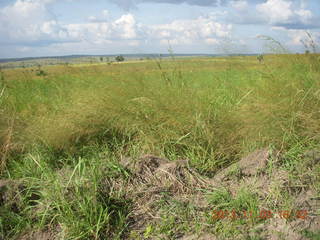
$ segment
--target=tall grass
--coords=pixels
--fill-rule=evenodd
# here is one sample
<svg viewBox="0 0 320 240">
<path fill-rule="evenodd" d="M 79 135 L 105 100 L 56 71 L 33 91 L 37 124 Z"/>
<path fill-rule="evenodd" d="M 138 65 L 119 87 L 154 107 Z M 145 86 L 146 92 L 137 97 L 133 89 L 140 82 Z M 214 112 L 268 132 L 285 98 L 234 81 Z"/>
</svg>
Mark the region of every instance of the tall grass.
<svg viewBox="0 0 320 240">
<path fill-rule="evenodd" d="M 1 156 L 7 167 L 2 176 L 19 179 L 25 179 L 29 188 L 37 194 L 41 208 L 36 210 L 37 221 L 26 211 L 13 216 L 5 211 L 6 220 L 10 226 L 1 232 L 2 236 L 12 236 L 31 225 L 44 226 L 60 226 L 64 235 L 73 239 L 102 239 L 109 236 L 121 237 L 125 232 L 130 203 L 125 201 L 121 193 L 109 192 L 99 189 L 105 175 L 125 177 L 117 162 L 121 156 L 134 156 L 150 153 L 174 159 L 188 157 L 191 165 L 203 173 L 211 175 L 223 166 L 228 165 L 254 149 L 268 146 L 285 151 L 299 144 L 307 147 L 319 139 L 320 102 L 318 60 L 319 55 L 289 55 L 266 55 L 262 65 L 253 57 L 205 58 L 184 60 L 173 59 L 159 62 L 127 63 L 110 65 L 76 66 L 61 66 L 41 67 L 46 74 L 38 76 L 33 68 L 3 70 L 0 88 L 0 118 Z"/>
<path fill-rule="evenodd" d="M 161 68 L 150 63 L 86 67 L 51 67 L 44 70 L 49 74 L 43 77 L 34 76 L 28 69 L 29 79 L 14 79 L 24 70 L 8 70 L 10 87 L 4 104 L 17 115 L 16 138 L 20 145 L 32 145 L 40 142 L 48 146 L 69 151 L 82 144 L 93 142 L 106 142 L 111 144 L 116 141 L 129 145 L 139 145 L 142 151 L 165 155 L 174 155 L 178 157 L 185 157 L 191 154 L 210 162 L 212 171 L 219 166 L 219 162 L 231 161 L 252 146 L 259 147 L 272 144 L 284 147 L 288 146 L 288 137 L 305 137 L 314 138 L 318 133 L 317 127 L 319 100 L 318 94 L 319 82 L 316 80 L 320 73 L 309 68 L 309 56 L 280 55 L 276 56 L 266 56 L 265 64 L 259 65 L 254 58 L 230 58 L 227 63 L 222 59 L 201 59 L 197 62 L 182 60 L 179 75 L 173 74 L 178 60 L 161 62 Z M 197 164 L 201 168 L 208 169 L 207 165 Z M 165 70 L 167 79 L 163 78 Z M 170 84 L 165 83 L 169 78 Z"/>
</svg>

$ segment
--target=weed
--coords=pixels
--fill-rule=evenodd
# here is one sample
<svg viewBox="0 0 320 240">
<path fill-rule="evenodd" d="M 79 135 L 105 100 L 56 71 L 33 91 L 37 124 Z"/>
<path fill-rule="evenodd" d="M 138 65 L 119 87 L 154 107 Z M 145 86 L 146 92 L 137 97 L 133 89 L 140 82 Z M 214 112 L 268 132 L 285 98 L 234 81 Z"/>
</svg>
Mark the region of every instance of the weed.
<svg viewBox="0 0 320 240">
<path fill-rule="evenodd" d="M 39 63 L 38 68 L 36 72 L 36 75 L 39 76 L 45 76 L 48 74 L 43 70 L 41 69 L 41 65 Z"/>
</svg>

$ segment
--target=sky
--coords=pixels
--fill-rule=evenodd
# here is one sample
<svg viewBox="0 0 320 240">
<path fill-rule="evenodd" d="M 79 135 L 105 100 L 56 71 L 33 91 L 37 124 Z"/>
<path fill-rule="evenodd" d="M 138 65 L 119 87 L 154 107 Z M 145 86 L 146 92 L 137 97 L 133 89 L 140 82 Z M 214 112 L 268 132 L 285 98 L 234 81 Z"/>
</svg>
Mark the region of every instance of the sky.
<svg viewBox="0 0 320 240">
<path fill-rule="evenodd" d="M 265 40 L 265 36 L 271 37 L 282 44 L 292 53 L 305 51 L 304 43 L 310 42 L 309 33 L 315 43 L 320 44 L 320 0 L 0 0 L 0 58 L 51 56 L 56 56 L 78 54 L 103 55 L 110 54 L 132 54 L 165 53 L 171 51 L 175 53 L 196 53 L 215 54 L 242 53 L 264 53 L 276 50 L 270 40 Z"/>
</svg>

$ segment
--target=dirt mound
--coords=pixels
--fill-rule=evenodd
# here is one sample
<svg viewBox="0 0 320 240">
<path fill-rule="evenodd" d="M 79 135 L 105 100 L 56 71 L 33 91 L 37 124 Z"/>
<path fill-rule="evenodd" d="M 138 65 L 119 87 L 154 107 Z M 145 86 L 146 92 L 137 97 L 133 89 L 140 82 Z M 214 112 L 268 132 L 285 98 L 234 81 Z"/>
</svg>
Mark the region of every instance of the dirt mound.
<svg viewBox="0 0 320 240">
<path fill-rule="evenodd" d="M 195 171 L 188 167 L 188 161 L 184 160 L 180 160 L 173 162 L 171 162 L 168 160 L 149 155 L 141 158 L 136 166 L 133 171 L 134 171 L 133 185 L 142 187 L 146 183 L 149 187 L 152 186 L 159 189 L 165 190 L 171 193 L 185 193 L 194 192 L 194 187 L 203 188 L 208 187 L 208 183 L 201 177 Z"/>
<path fill-rule="evenodd" d="M 214 181 L 218 182 L 223 181 L 228 179 L 232 172 L 237 171 L 237 173 L 238 177 L 249 176 L 253 176 L 263 172 L 266 169 L 269 158 L 270 159 L 271 155 L 268 149 L 262 149 L 254 152 L 243 158 L 238 162 L 224 169 L 214 176 Z"/>
<path fill-rule="evenodd" d="M 294 182 L 288 171 L 281 168 L 278 158 L 279 154 L 274 155 L 267 149 L 262 149 L 248 155 L 236 163 L 222 170 L 211 179 L 200 175 L 190 167 L 187 160 L 172 161 L 152 155 L 146 155 L 137 159 L 123 158 L 121 164 L 126 173 L 124 178 L 121 174 L 114 176 L 105 176 L 98 190 L 97 201 L 103 201 L 108 196 L 116 195 L 116 199 L 110 198 L 106 204 L 108 206 L 128 207 L 129 217 L 128 228 L 131 232 L 125 235 L 125 239 L 144 239 L 148 226 L 156 225 L 162 221 L 164 216 L 180 220 L 178 214 L 183 214 L 187 211 L 187 207 L 192 206 L 193 212 L 183 221 L 190 221 L 190 225 L 196 225 L 195 221 L 206 226 L 199 232 L 191 227 L 187 232 L 181 231 L 173 234 L 170 239 L 229 239 L 215 236 L 215 223 L 208 223 L 209 216 L 216 207 L 214 202 L 210 202 L 207 194 L 219 193 L 222 187 L 230 196 L 220 199 L 218 204 L 226 206 L 239 196 L 241 188 L 246 187 L 251 192 L 257 195 L 260 209 L 268 209 L 272 206 L 278 210 L 283 210 L 283 194 L 287 194 L 288 198 L 292 198 L 292 210 L 306 210 L 309 216 L 305 219 L 299 219 L 295 218 L 285 219 L 278 216 L 265 220 L 262 224 L 256 225 L 244 224 L 237 226 L 239 233 L 239 239 L 249 239 L 248 232 L 258 232 L 261 239 L 305 239 L 301 232 L 306 231 L 315 232 L 320 229 L 319 209 L 320 205 L 320 199 L 315 190 L 311 188 L 310 181 L 314 181 L 307 174 L 298 178 L 300 182 Z M 6 180 L 8 181 L 0 181 L 0 206 L 6 206 L 18 212 L 25 207 L 21 205 L 22 197 L 32 202 L 40 196 L 30 194 L 26 196 L 27 188 L 18 181 Z M 22 240 L 32 239 L 47 240 L 56 239 L 59 234 L 58 229 L 45 229 L 24 233 L 17 239 Z M 320 153 L 315 151 L 305 153 L 302 157 L 306 158 L 305 165 L 311 169 L 315 164 L 319 164 Z M 70 175 L 71 168 L 58 173 L 58 177 L 64 178 Z M 180 204 L 179 212 L 175 212 L 173 202 Z M 137 235 L 139 237 L 130 237 L 132 232 Z M 169 239 L 165 236 L 159 239 Z M 117 199 L 122 201 L 116 203 Z M 257 236 L 250 236 L 254 239 Z M 182 223 L 177 222 L 177 226 Z"/>
<path fill-rule="evenodd" d="M 279 201 L 279 196 L 275 194 L 290 193 L 295 200 L 292 206 L 297 210 L 307 210 L 310 214 L 307 219 L 285 219 L 275 216 L 271 219 L 264 221 L 263 225 L 259 225 L 254 229 L 260 232 L 262 239 L 281 239 L 281 236 L 289 235 L 291 239 L 304 239 L 300 231 L 307 230 L 314 231 L 320 228 L 319 221 L 319 217 L 310 215 L 317 210 L 311 199 L 315 196 L 315 192 L 308 189 L 303 188 L 298 191 L 294 190 L 295 186 L 291 181 L 289 174 L 286 170 L 282 169 L 276 165 L 279 161 L 279 153 L 273 154 L 267 149 L 262 149 L 254 152 L 243 158 L 238 162 L 219 172 L 211 179 L 201 176 L 189 167 L 187 160 L 181 160 L 172 162 L 166 159 L 150 155 L 143 156 L 135 162 L 128 158 L 122 164 L 131 171 L 132 175 L 127 183 L 126 188 L 127 197 L 132 199 L 133 205 L 130 228 L 141 233 L 150 222 L 160 220 L 161 218 L 161 207 L 159 202 L 163 202 L 169 199 L 174 199 L 180 202 L 194 205 L 198 213 L 203 212 L 210 213 L 215 206 L 211 206 L 207 201 L 207 197 L 204 193 L 205 191 L 214 193 L 217 190 L 223 188 L 231 194 L 232 198 L 236 198 L 241 188 L 245 187 L 258 196 L 259 199 L 260 209 L 268 209 L 269 206 L 278 207 L 280 211 L 283 208 Z M 317 152 L 312 152 L 305 155 L 310 158 L 312 163 L 317 162 L 318 157 Z M 174 236 L 178 239 L 199 239 L 198 235 L 186 235 L 182 234 L 182 236 Z M 243 237 L 248 237 L 247 232 L 251 230 L 246 225 L 242 225 Z M 200 239 L 216 239 L 214 236 L 204 235 Z M 265 205 L 266 202 L 272 205 Z M 123 186 L 123 182 L 118 184 Z"/>
<path fill-rule="evenodd" d="M 182 199 L 190 201 L 192 199 L 199 203 L 204 202 L 204 196 L 198 194 L 200 189 L 209 189 L 210 185 L 209 181 L 190 168 L 187 160 L 180 160 L 172 162 L 166 159 L 150 155 L 146 155 L 138 159 L 135 163 L 128 163 L 128 158 L 124 164 L 132 173 L 132 176 L 126 186 L 127 197 L 133 200 L 133 207 L 130 228 L 137 231 L 144 230 L 144 226 L 151 221 L 160 219 L 159 212 L 160 207 L 158 203 L 168 197 L 178 199 L 181 201 Z"/>
</svg>

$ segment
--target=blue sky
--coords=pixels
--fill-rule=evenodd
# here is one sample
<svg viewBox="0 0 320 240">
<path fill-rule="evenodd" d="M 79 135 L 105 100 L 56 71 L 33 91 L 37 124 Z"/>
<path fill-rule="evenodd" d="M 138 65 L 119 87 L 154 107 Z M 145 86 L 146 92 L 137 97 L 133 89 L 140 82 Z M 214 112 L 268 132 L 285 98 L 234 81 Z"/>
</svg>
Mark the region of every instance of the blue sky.
<svg viewBox="0 0 320 240">
<path fill-rule="evenodd" d="M 261 35 L 267 35 L 281 42 L 292 52 L 303 52 L 305 49 L 301 41 L 309 41 L 305 31 L 311 33 L 315 42 L 320 43 L 320 0 L 315 0 L 0 0 L 0 58 L 81 54 L 167 53 L 170 45 L 174 53 L 206 53 L 210 54 L 233 53 L 262 53 L 270 51 L 270 45 L 257 37 Z"/>
</svg>

